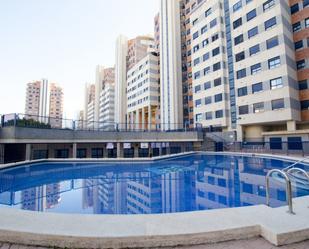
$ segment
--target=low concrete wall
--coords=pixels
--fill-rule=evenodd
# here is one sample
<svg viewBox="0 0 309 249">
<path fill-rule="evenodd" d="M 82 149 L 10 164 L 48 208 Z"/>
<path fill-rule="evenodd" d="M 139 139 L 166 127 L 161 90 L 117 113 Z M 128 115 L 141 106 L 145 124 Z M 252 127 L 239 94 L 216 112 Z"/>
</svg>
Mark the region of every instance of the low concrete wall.
<svg viewBox="0 0 309 249">
<path fill-rule="evenodd" d="M 5 127 L 0 130 L 0 135 L 1 143 L 46 143 L 50 142 L 57 143 L 86 143 L 109 142 L 192 142 L 203 141 L 203 133 L 195 131 L 179 132 L 120 132 L 86 131 L 61 130 L 51 129 L 40 129 L 16 127 Z"/>
</svg>

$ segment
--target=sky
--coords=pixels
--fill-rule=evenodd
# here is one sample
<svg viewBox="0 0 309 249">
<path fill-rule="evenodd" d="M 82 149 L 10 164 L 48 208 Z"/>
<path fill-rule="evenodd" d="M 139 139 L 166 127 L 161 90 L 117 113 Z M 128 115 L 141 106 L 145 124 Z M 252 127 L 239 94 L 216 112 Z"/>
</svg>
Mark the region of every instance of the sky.
<svg viewBox="0 0 309 249">
<path fill-rule="evenodd" d="M 115 42 L 118 35 L 122 34 L 133 39 L 136 35 L 153 34 L 154 27 L 154 16 L 159 12 L 159 0 L 0 0 L 0 114 L 11 113 L 24 113 L 26 83 L 46 77 L 50 83 L 55 82 L 62 86 L 64 90 L 64 117 L 69 118 L 75 118 L 78 111 L 83 108 L 84 88 L 86 82 L 94 83 L 96 65 L 114 66 L 115 56 Z"/>
</svg>

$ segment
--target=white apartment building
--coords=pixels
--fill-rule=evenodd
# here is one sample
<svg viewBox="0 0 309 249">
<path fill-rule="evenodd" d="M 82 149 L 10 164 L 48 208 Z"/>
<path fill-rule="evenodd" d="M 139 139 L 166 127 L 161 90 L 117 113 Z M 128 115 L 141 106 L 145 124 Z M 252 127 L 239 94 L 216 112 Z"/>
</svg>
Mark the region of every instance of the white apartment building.
<svg viewBox="0 0 309 249">
<path fill-rule="evenodd" d="M 261 141 L 264 132 L 285 129 L 292 131 L 296 129 L 296 122 L 300 120 L 299 94 L 298 90 L 293 37 L 290 19 L 290 11 L 287 0 L 283 1 L 275 0 L 256 1 L 234 0 L 230 1 L 218 0 L 214 1 L 200 1 L 191 12 L 190 21 L 192 25 L 192 50 L 192 72 L 194 92 L 193 91 L 195 121 L 206 126 L 220 126 L 228 130 L 237 130 L 238 140 L 242 140 L 245 135 L 247 141 Z"/>
<path fill-rule="evenodd" d="M 63 90 L 61 87 L 54 83 L 53 82 L 50 86 L 49 115 L 49 122 L 52 127 L 57 128 L 62 128 L 63 108 Z"/>
<path fill-rule="evenodd" d="M 115 118 L 115 88 L 114 84 L 106 84 L 101 92 L 100 97 L 100 109 L 99 122 L 99 126 L 100 130 L 113 130 L 115 127 L 114 116 Z"/>
<path fill-rule="evenodd" d="M 127 106 L 126 101 L 126 87 L 127 65 L 128 42 L 128 40 L 126 37 L 121 35 L 117 38 L 116 47 L 115 73 L 115 99 L 118 101 L 115 101 L 115 122 L 120 125 L 120 129 L 124 128 L 126 121 L 126 111 L 127 113 L 126 106 Z"/>
<path fill-rule="evenodd" d="M 160 21 L 160 63 L 161 95 L 161 125 L 162 129 L 173 129 L 182 128 L 183 124 L 183 109 L 182 80 L 182 59 L 181 46 L 182 48 L 181 39 L 181 25 L 180 14 L 181 0 L 161 0 Z"/>
<path fill-rule="evenodd" d="M 127 76 L 127 107 L 128 127 L 132 129 L 158 129 L 159 119 L 159 58 L 157 53 L 149 51 L 147 55 L 128 71 Z"/>
</svg>

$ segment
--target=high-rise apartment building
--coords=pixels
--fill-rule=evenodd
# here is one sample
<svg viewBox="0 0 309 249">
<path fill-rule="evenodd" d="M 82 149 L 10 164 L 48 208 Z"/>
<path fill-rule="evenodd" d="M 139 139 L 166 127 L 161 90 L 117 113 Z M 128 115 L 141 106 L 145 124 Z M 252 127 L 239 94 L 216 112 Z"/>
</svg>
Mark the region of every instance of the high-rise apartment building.
<svg viewBox="0 0 309 249">
<path fill-rule="evenodd" d="M 159 120 L 159 59 L 158 55 L 153 48 L 152 48 L 143 59 L 142 59 L 134 66 L 128 71 L 127 76 L 127 116 L 128 128 L 135 129 L 145 129 L 149 130 L 158 128 Z"/>
<path fill-rule="evenodd" d="M 183 83 L 182 76 L 182 64 L 181 21 L 181 7 L 182 1 L 178 0 L 161 0 L 160 21 L 160 69 L 161 109 L 161 125 L 162 129 L 175 129 L 183 127 L 183 107 L 182 84 Z"/>
<path fill-rule="evenodd" d="M 308 67 L 307 39 L 308 19 L 307 1 L 281 1 L 275 0 L 255 1 L 235 0 L 231 1 L 221 0 L 196 0 L 174 1 L 162 0 L 160 16 L 161 95 L 162 123 L 173 123 L 175 119 L 173 114 L 180 113 L 178 102 L 174 100 L 180 96 L 179 89 L 183 90 L 183 120 L 184 124 L 190 123 L 201 124 L 205 127 L 217 127 L 224 130 L 237 131 L 238 140 L 257 141 L 262 141 L 263 137 L 279 131 L 290 135 L 299 128 L 303 129 L 307 127 L 305 121 L 308 115 L 309 97 L 307 93 Z M 179 57 L 181 47 L 182 58 Z M 178 75 L 182 72 L 182 80 Z"/>
<path fill-rule="evenodd" d="M 115 126 L 114 122 L 115 114 L 115 75 L 114 68 L 106 68 L 103 72 L 102 88 L 100 92 L 99 113 L 99 128 L 103 130 L 109 130 L 114 128 Z"/>
<path fill-rule="evenodd" d="M 61 87 L 53 83 L 49 86 L 47 78 L 40 81 L 35 81 L 27 84 L 26 96 L 25 113 L 27 117 L 43 123 L 49 123 L 52 127 L 56 128 L 60 128 L 62 125 L 62 120 L 61 122 L 63 111 L 63 91 Z M 47 117 L 51 117 L 50 119 Z"/>
<path fill-rule="evenodd" d="M 94 111 L 95 95 L 95 84 L 92 84 L 86 83 L 85 87 L 84 106 L 84 113 L 83 111 L 84 116 L 84 120 L 86 123 L 82 126 L 89 129 L 91 128 L 94 128 L 94 117 L 95 109 Z"/>
<path fill-rule="evenodd" d="M 55 128 L 60 128 L 62 127 L 63 109 L 63 89 L 59 86 L 53 83 L 50 85 L 50 89 L 49 108 L 49 113 L 50 125 Z"/>
<path fill-rule="evenodd" d="M 119 129 L 125 129 L 127 125 L 127 93 L 127 72 L 139 62 L 147 53 L 150 46 L 153 46 L 153 38 L 149 36 L 139 36 L 133 39 L 129 40 L 124 36 L 120 35 L 118 38 L 116 44 L 116 52 L 115 75 L 115 97 L 117 101 L 115 103 L 115 122 L 118 126 Z"/>
</svg>

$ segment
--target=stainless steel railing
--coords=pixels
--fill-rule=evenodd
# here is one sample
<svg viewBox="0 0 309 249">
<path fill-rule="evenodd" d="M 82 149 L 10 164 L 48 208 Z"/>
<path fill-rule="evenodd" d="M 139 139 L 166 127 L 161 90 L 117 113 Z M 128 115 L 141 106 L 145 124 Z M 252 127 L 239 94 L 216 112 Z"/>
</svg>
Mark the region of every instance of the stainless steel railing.
<svg viewBox="0 0 309 249">
<path fill-rule="evenodd" d="M 267 206 L 270 206 L 270 177 L 271 177 L 273 173 L 277 173 L 281 175 L 285 178 L 286 184 L 286 197 L 289 210 L 287 211 L 291 214 L 294 214 L 293 210 L 292 195 L 292 188 L 291 181 L 287 173 L 281 170 L 277 169 L 273 169 L 268 172 L 266 176 L 266 196 Z"/>
</svg>

